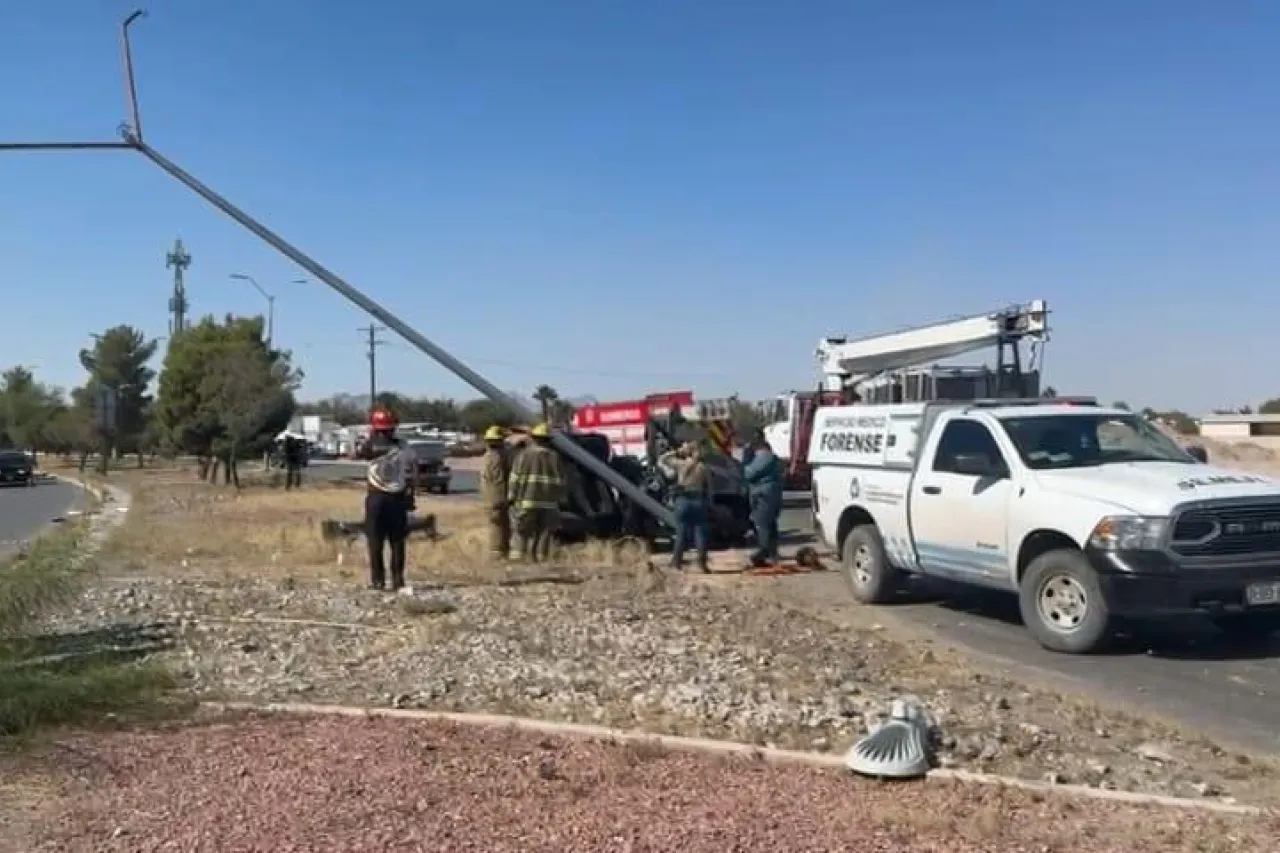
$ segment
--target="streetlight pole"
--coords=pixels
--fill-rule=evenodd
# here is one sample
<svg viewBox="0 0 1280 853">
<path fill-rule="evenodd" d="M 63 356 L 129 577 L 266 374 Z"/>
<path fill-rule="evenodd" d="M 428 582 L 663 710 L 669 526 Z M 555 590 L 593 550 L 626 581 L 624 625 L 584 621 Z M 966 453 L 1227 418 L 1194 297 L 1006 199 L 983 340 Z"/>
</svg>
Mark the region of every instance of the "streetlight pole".
<svg viewBox="0 0 1280 853">
<path fill-rule="evenodd" d="M 239 273 L 232 273 L 229 278 L 246 281 L 266 299 L 268 304 L 268 310 L 266 342 L 269 349 L 273 339 L 274 313 L 274 308 L 275 296 L 269 293 L 250 275 Z"/>
</svg>

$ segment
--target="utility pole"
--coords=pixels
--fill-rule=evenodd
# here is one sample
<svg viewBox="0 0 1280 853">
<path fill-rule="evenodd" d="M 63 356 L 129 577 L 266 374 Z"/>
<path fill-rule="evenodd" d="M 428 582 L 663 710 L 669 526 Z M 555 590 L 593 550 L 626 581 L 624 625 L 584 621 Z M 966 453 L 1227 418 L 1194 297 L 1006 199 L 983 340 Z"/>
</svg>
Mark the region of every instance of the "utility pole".
<svg viewBox="0 0 1280 853">
<path fill-rule="evenodd" d="M 367 334 L 367 345 L 368 349 L 367 356 L 369 364 L 369 391 L 370 399 L 369 408 L 371 412 L 375 406 L 377 394 L 377 348 L 386 342 L 377 337 L 379 332 L 385 331 L 385 327 L 372 323 L 366 327 L 360 327 L 359 331 Z"/>
<path fill-rule="evenodd" d="M 184 276 L 184 272 L 191 264 L 193 258 L 186 252 L 180 237 L 175 242 L 174 249 L 166 255 L 166 267 L 174 269 L 173 293 L 169 302 L 171 316 L 170 329 L 170 338 L 185 330 L 186 326 L 187 303 Z"/>
</svg>

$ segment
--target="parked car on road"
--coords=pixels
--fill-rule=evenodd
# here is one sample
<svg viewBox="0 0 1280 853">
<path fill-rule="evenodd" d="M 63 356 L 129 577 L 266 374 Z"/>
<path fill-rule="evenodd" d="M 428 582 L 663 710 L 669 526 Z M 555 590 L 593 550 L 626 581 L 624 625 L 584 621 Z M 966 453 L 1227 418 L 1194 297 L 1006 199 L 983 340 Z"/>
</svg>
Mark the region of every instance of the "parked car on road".
<svg viewBox="0 0 1280 853">
<path fill-rule="evenodd" d="M 0 450 L 0 485 L 17 485 L 34 486 L 36 481 L 35 476 L 35 465 L 31 455 L 19 449 Z"/>
<path fill-rule="evenodd" d="M 416 456 L 418 464 L 417 479 L 414 486 L 418 491 L 430 493 L 434 492 L 444 495 L 449 493 L 452 476 L 452 470 L 445 461 L 449 444 L 443 441 L 410 439 L 406 443 Z"/>
</svg>

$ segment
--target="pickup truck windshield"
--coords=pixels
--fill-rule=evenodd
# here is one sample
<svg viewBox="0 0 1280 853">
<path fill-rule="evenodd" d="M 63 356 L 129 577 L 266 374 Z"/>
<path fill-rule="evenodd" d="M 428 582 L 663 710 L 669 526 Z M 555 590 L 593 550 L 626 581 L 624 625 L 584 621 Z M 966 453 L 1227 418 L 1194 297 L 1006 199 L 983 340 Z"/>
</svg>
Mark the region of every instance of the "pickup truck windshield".
<svg viewBox="0 0 1280 853">
<path fill-rule="evenodd" d="M 1195 464 L 1196 460 L 1142 417 L 1135 415 L 1080 414 L 1072 414 L 1006 418 L 1000 420 L 1026 466 L 1035 470 L 1074 468 L 1121 462 L 1148 461 L 1166 461 Z"/>
</svg>

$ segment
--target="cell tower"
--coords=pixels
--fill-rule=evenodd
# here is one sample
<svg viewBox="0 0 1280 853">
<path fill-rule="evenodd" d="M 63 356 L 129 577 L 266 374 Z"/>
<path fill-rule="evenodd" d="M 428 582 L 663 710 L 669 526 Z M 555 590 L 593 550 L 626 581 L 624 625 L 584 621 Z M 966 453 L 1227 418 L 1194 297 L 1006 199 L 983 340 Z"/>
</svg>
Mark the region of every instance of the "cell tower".
<svg viewBox="0 0 1280 853">
<path fill-rule="evenodd" d="M 177 238 L 173 250 L 167 254 L 166 267 L 173 269 L 173 293 L 169 301 L 169 309 L 171 316 L 169 330 L 170 338 L 185 330 L 188 305 L 186 297 L 184 272 L 191 264 L 192 258 L 185 250 L 181 239 Z"/>
</svg>

